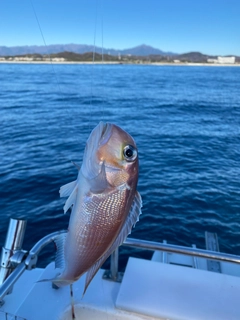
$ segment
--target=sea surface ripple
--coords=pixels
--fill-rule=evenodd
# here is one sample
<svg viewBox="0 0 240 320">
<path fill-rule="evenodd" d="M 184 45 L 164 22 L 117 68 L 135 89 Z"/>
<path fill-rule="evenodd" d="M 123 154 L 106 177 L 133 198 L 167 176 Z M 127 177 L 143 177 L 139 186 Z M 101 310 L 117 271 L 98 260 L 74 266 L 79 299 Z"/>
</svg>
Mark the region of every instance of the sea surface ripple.
<svg viewBox="0 0 240 320">
<path fill-rule="evenodd" d="M 116 123 L 130 133 L 135 139 L 139 148 L 140 166 L 139 189 L 143 199 L 143 213 L 131 236 L 138 238 L 157 241 L 166 240 L 170 243 L 189 246 L 194 243 L 200 248 L 204 247 L 204 231 L 217 232 L 219 239 L 220 251 L 240 255 L 240 83 L 240 68 L 232 67 L 111 65 L 49 65 L 27 64 L 0 64 L 0 117 L 1 121 L 0 140 L 0 202 L 1 212 L 0 239 L 3 246 L 10 217 L 29 219 L 24 244 L 24 249 L 29 249 L 41 238 L 48 233 L 67 228 L 69 215 L 63 215 L 64 200 L 59 198 L 59 187 L 77 178 L 77 172 L 71 161 L 81 164 L 82 155 L 88 135 L 100 120 Z M 47 248 L 40 259 L 39 265 L 44 265 L 52 259 L 52 248 Z M 121 262 L 125 261 L 130 249 L 123 248 Z M 134 250 L 133 255 L 139 256 L 140 252 Z"/>
</svg>

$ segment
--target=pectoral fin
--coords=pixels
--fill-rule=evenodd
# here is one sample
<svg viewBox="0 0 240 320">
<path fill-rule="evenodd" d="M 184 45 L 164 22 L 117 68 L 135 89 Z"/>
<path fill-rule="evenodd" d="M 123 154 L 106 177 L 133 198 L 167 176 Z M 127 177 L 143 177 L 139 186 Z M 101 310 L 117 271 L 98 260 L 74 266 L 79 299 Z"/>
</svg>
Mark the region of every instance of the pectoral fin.
<svg viewBox="0 0 240 320">
<path fill-rule="evenodd" d="M 98 175 L 92 179 L 90 181 L 90 189 L 92 193 L 101 193 L 103 192 L 110 187 L 111 187 L 107 180 L 106 175 L 106 171 L 104 162 L 103 161 L 101 168 L 101 169 Z"/>
<path fill-rule="evenodd" d="M 64 208 L 63 206 L 64 212 L 65 214 L 71 206 L 75 203 L 77 194 L 77 190 L 78 190 L 77 186 L 76 186 L 71 194 L 65 203 Z"/>
<path fill-rule="evenodd" d="M 70 207 L 74 204 L 76 199 L 78 187 L 77 186 L 77 180 L 74 181 L 69 183 L 61 187 L 59 191 L 60 195 L 60 197 L 65 197 L 69 196 L 65 203 L 64 208 L 63 206 L 64 212 L 65 213 L 66 213 Z"/>
<path fill-rule="evenodd" d="M 75 180 L 75 181 L 68 183 L 60 187 L 59 194 L 60 192 L 60 197 L 68 197 L 73 191 L 77 183 L 77 180 Z"/>
<path fill-rule="evenodd" d="M 138 222 L 140 214 L 141 214 L 142 200 L 140 195 L 137 191 L 132 205 L 129 213 L 127 217 L 126 221 L 118 235 L 113 243 L 110 247 L 100 259 L 89 269 L 87 273 L 85 282 L 85 286 L 83 294 L 84 295 L 91 281 L 97 272 L 105 261 L 116 249 L 118 247 L 124 242 L 127 237 L 131 232 L 132 227 Z"/>
</svg>

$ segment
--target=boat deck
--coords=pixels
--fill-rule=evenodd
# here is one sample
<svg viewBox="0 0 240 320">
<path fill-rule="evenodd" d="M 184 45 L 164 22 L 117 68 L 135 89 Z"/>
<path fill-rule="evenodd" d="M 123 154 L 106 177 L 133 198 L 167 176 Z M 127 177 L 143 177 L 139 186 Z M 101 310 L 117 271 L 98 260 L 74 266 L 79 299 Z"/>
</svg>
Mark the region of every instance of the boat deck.
<svg viewBox="0 0 240 320">
<path fill-rule="evenodd" d="M 191 257 L 177 254 L 158 252 L 153 255 L 153 260 L 138 259 L 130 257 L 121 283 L 115 282 L 103 279 L 104 270 L 99 270 L 89 287 L 86 293 L 82 298 L 85 277 L 83 277 L 73 285 L 76 319 L 109 320 L 135 320 L 146 319 L 195 320 L 240 320 L 239 296 L 240 288 L 239 266 L 231 263 L 221 262 L 221 273 L 207 271 L 207 260 L 197 258 L 197 268 L 196 261 Z M 0 319 L 37 320 L 48 319 L 71 320 L 70 295 L 69 287 L 53 289 L 50 282 L 36 282 L 42 279 L 48 279 L 54 277 L 56 273 L 53 262 L 45 269 L 35 269 L 31 271 L 25 271 L 16 283 L 12 293 L 4 298 L 5 303 L 1 308 Z M 230 275 L 222 272 L 227 270 Z"/>
</svg>

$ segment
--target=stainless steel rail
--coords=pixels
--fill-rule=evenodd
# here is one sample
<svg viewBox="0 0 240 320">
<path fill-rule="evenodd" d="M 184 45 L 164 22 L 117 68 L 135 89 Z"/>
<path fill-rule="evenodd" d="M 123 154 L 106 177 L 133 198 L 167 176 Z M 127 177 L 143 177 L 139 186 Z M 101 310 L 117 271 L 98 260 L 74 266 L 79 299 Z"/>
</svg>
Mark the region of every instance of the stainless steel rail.
<svg viewBox="0 0 240 320">
<path fill-rule="evenodd" d="M 27 221 L 18 219 L 11 218 L 9 223 L 8 230 L 4 246 L 2 250 L 0 270 L 0 285 L 4 283 L 4 282 L 14 269 L 17 265 L 20 260 L 24 258 L 26 252 L 22 251 L 22 245 L 25 233 Z M 16 254 L 14 258 L 12 257 Z"/>
<path fill-rule="evenodd" d="M 66 233 L 66 231 L 59 231 L 48 235 L 43 238 L 36 243 L 30 251 L 25 260 L 19 264 L 16 268 L 8 277 L 0 287 L 0 307 L 4 298 L 6 294 L 10 293 L 13 287 L 13 286 L 18 279 L 26 269 L 30 270 L 36 267 L 37 259 L 38 261 L 38 256 L 42 249 L 50 243 L 56 240 L 62 233 Z"/>
<path fill-rule="evenodd" d="M 3 305 L 3 298 L 12 291 L 13 287 L 15 283 L 23 273 L 26 269 L 26 265 L 22 261 L 16 268 L 4 282 L 1 286 L 0 289 L 0 306 Z"/>
<path fill-rule="evenodd" d="M 132 238 L 127 238 L 123 244 L 125 246 L 154 251 L 161 251 L 174 253 L 186 255 L 213 260 L 216 260 L 224 262 L 230 262 L 240 264 L 240 257 L 235 255 L 200 249 L 192 247 L 187 247 L 149 241 L 136 239 Z M 62 234 L 67 232 L 65 231 L 59 231 L 48 235 L 43 238 L 36 243 L 30 251 L 25 260 L 19 264 L 16 268 L 5 281 L 0 287 L 0 304 L 6 294 L 9 293 L 14 284 L 21 275 L 26 269 L 30 270 L 36 267 L 38 256 L 41 251 L 45 246 L 54 241 Z M 118 249 L 112 254 L 111 261 L 111 274 L 110 278 L 114 281 L 117 279 L 118 269 Z"/>
<path fill-rule="evenodd" d="M 213 251 L 201 249 L 197 249 L 196 246 L 191 247 L 187 247 L 167 244 L 165 241 L 162 243 L 143 240 L 132 238 L 127 238 L 122 245 L 125 246 L 137 248 L 145 250 L 156 251 L 160 251 L 179 254 L 190 256 L 197 258 L 203 258 L 211 260 L 215 260 L 225 262 L 229 262 L 233 263 L 240 264 L 240 256 L 239 256 Z M 111 255 L 110 266 L 110 273 L 106 272 L 103 277 L 110 280 L 115 281 L 119 278 L 118 275 L 118 249 Z"/>
<path fill-rule="evenodd" d="M 61 231 L 58 231 L 50 234 L 41 239 L 33 246 L 28 255 L 25 261 L 26 268 L 29 270 L 30 270 L 36 267 L 36 265 L 38 258 L 39 253 L 41 252 L 44 247 L 53 242 L 62 234 L 66 233 L 65 229 Z"/>
<path fill-rule="evenodd" d="M 155 242 L 131 238 L 127 238 L 123 244 L 123 245 L 142 249 L 154 251 L 161 251 L 174 253 L 192 256 L 209 259 L 212 260 L 216 260 L 226 262 L 230 262 L 240 264 L 240 256 L 207 250 L 181 246 Z"/>
</svg>

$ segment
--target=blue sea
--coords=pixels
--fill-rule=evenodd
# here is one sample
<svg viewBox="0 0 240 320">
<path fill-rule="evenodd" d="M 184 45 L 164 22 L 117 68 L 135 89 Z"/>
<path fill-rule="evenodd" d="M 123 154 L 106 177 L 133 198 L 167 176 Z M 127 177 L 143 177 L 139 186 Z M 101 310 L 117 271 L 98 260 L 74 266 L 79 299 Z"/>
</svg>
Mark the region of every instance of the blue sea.
<svg viewBox="0 0 240 320">
<path fill-rule="evenodd" d="M 59 187 L 77 178 L 77 171 L 70 161 L 81 163 L 86 140 L 91 131 L 101 120 L 115 123 L 130 133 L 136 141 L 139 151 L 140 164 L 139 189 L 143 199 L 143 208 L 140 220 L 131 233 L 131 237 L 157 241 L 167 240 L 168 243 L 188 246 L 195 244 L 200 248 L 205 248 L 204 230 L 218 233 L 220 250 L 224 252 L 240 255 L 240 67 L 170 66 L 124 65 L 102 65 L 0 64 L 0 205 L 1 211 L 0 242 L 3 246 L 10 216 L 29 220 L 23 248 L 28 250 L 42 237 L 52 232 L 67 228 L 70 214 L 63 215 L 64 199 L 59 199 Z M 39 258 L 39 266 L 43 266 L 53 258 L 53 247 L 48 247 Z M 130 249 L 123 248 L 120 263 L 123 264 Z M 149 253 L 134 250 L 130 254 L 149 256 Z"/>
</svg>

